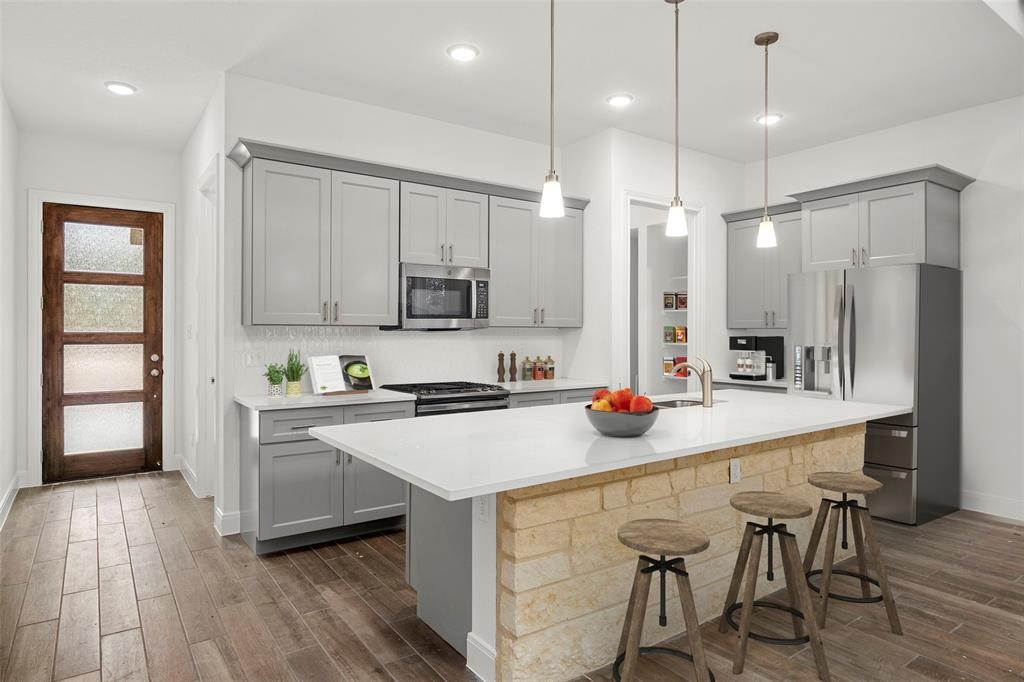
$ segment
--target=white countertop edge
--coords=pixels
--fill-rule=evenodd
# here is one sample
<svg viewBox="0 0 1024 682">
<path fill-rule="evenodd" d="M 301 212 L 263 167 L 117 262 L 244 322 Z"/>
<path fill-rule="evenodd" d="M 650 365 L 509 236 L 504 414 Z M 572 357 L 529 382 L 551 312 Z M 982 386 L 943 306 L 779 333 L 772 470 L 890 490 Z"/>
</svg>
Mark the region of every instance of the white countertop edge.
<svg viewBox="0 0 1024 682">
<path fill-rule="evenodd" d="M 376 389 L 365 393 L 350 395 L 334 395 L 330 396 L 307 393 L 294 397 L 271 397 L 267 395 L 234 395 L 233 399 L 235 403 L 256 411 L 269 411 L 307 408 L 403 402 L 410 402 L 415 401 L 415 396 L 411 394 L 392 391 L 384 389 Z"/>
<path fill-rule="evenodd" d="M 589 389 L 603 388 L 608 386 L 608 381 L 567 378 L 560 378 L 551 380 L 537 380 L 497 383 L 499 382 L 489 382 L 495 385 L 508 389 L 511 394 L 520 394 L 542 392 Z"/>
<path fill-rule="evenodd" d="M 448 501 L 455 501 L 583 476 L 689 456 L 734 447 L 864 423 L 882 418 L 904 414 L 913 410 L 909 405 L 873 413 L 870 417 L 838 419 L 818 423 L 811 427 L 784 429 L 754 436 L 727 439 L 709 444 L 688 447 L 666 453 L 657 453 L 632 459 L 628 463 L 612 462 L 519 478 L 509 481 L 451 490 L 441 488 L 407 471 L 379 459 L 368 453 L 344 444 L 324 434 L 324 427 L 316 427 L 309 430 L 310 434 L 334 447 L 345 451 L 377 467 Z M 678 408 L 683 409 L 705 409 L 701 408 Z"/>
<path fill-rule="evenodd" d="M 721 378 L 717 377 L 713 377 L 713 383 L 720 384 L 725 384 L 742 387 L 746 386 L 755 387 L 763 387 L 779 389 L 782 388 L 789 389 L 789 382 L 785 379 L 770 381 L 761 381 L 734 379 L 726 375 Z"/>
</svg>

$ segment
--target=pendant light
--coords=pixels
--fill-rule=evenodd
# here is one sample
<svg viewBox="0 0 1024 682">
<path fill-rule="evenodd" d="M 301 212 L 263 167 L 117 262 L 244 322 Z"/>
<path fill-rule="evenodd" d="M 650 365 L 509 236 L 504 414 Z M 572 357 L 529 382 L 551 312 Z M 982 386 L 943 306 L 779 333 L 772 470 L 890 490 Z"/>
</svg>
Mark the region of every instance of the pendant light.
<svg viewBox="0 0 1024 682">
<path fill-rule="evenodd" d="M 775 32 L 766 32 L 755 35 L 754 44 L 764 48 L 764 112 L 761 124 L 764 128 L 764 190 L 763 199 L 764 213 L 757 232 L 756 243 L 756 248 L 772 248 L 777 246 L 777 240 L 774 225 L 768 214 L 768 134 L 770 126 L 768 116 L 768 46 L 778 41 L 779 35 Z"/>
<path fill-rule="evenodd" d="M 543 218 L 559 218 L 565 215 L 563 198 L 559 180 L 554 167 L 554 10 L 554 0 L 550 0 L 550 59 L 549 122 L 550 126 L 549 131 L 550 136 L 549 141 L 549 171 L 545 178 L 542 191 L 539 215 Z"/>
<path fill-rule="evenodd" d="M 679 195 L 679 5 L 683 0 L 665 0 L 675 6 L 674 12 L 675 18 L 674 58 L 675 100 L 674 133 L 674 195 L 669 208 L 665 231 L 666 237 L 685 237 L 688 233 L 684 208 Z"/>
</svg>

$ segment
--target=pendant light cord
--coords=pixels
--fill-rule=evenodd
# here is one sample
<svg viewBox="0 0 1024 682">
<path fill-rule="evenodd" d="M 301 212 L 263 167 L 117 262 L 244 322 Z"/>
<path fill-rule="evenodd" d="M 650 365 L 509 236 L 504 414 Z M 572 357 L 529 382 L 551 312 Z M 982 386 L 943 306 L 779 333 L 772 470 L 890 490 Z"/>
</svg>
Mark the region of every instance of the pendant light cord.
<svg viewBox="0 0 1024 682">
<path fill-rule="evenodd" d="M 675 166 L 674 172 L 675 176 L 675 198 L 679 200 L 679 3 L 677 2 L 674 9 L 675 21 L 674 75 L 675 79 L 674 93 L 675 99 L 674 136 L 675 148 L 674 152 Z"/>
<path fill-rule="evenodd" d="M 768 220 L 768 130 L 769 126 L 768 119 L 768 44 L 764 44 L 764 117 L 763 121 L 764 133 L 764 191 L 763 195 L 764 199 L 764 219 Z"/>
<path fill-rule="evenodd" d="M 549 136 L 550 172 L 555 174 L 554 153 L 554 85 L 555 69 L 554 62 L 555 58 L 554 31 L 554 0 L 550 0 L 550 54 L 549 103 L 550 107 L 549 118 Z"/>
</svg>

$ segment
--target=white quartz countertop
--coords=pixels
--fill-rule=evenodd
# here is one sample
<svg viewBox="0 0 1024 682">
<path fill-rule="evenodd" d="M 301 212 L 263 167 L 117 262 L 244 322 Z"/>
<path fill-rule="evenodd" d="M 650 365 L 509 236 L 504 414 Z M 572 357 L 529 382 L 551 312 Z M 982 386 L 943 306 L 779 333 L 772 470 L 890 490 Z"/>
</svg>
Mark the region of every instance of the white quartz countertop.
<svg viewBox="0 0 1024 682">
<path fill-rule="evenodd" d="M 736 446 L 870 421 L 911 411 L 911 406 L 860 403 L 737 390 L 715 391 L 716 406 L 663 409 L 653 428 L 642 437 L 621 439 L 602 436 L 591 427 L 580 404 L 573 404 L 423 417 L 412 419 L 310 428 L 313 436 L 447 500 L 457 500 Z M 657 398 L 697 397 L 691 393 Z"/>
<path fill-rule="evenodd" d="M 234 401 L 239 404 L 251 409 L 259 411 L 269 411 L 287 409 L 334 406 L 359 405 L 377 403 L 412 402 L 416 398 L 411 394 L 398 392 L 382 389 L 376 389 L 365 393 L 353 395 L 328 395 L 304 394 L 293 397 L 271 397 L 267 395 L 234 395 Z"/>
<path fill-rule="evenodd" d="M 499 382 L 486 382 L 506 388 L 511 394 L 557 391 L 585 389 L 594 389 L 608 386 L 608 382 L 600 380 L 590 380 L 567 378 L 561 378 L 552 380 L 537 380 L 497 383 Z"/>
<path fill-rule="evenodd" d="M 733 379 L 727 375 L 723 378 L 713 377 L 713 383 L 720 384 L 727 384 L 739 386 L 760 387 L 764 387 L 778 389 L 788 389 L 789 383 L 787 379 L 782 379 L 770 381 L 756 381 L 737 379 Z"/>
</svg>

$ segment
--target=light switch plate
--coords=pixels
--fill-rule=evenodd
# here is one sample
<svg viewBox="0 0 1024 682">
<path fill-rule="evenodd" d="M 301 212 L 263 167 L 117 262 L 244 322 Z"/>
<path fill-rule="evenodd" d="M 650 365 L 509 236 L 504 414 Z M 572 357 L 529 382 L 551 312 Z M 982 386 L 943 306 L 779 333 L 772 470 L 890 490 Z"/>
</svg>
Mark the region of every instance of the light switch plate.
<svg viewBox="0 0 1024 682">
<path fill-rule="evenodd" d="M 741 479 L 741 460 L 737 458 L 732 458 L 729 463 L 729 483 L 738 483 Z"/>
</svg>

